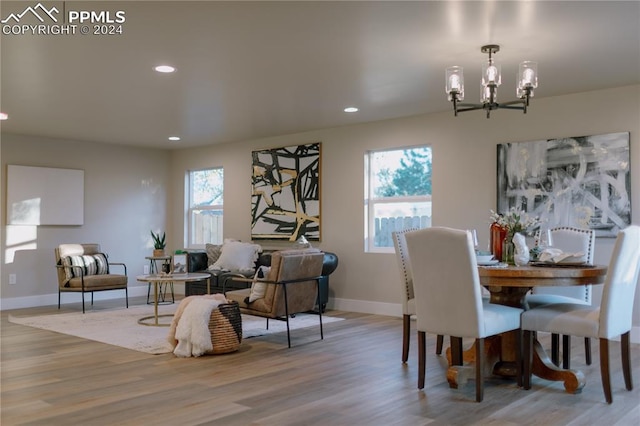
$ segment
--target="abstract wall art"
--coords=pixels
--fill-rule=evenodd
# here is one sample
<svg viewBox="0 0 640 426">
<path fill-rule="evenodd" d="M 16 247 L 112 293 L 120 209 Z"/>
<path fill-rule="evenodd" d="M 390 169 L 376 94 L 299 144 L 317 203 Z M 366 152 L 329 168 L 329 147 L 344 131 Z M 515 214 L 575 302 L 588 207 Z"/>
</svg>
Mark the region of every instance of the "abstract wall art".
<svg viewBox="0 0 640 426">
<path fill-rule="evenodd" d="M 252 239 L 265 239 L 295 241 L 302 236 L 311 241 L 320 241 L 320 182 L 321 160 L 321 142 L 308 144 L 263 150 L 252 151 L 252 194 L 251 202 L 252 226 L 251 233 Z"/>
<path fill-rule="evenodd" d="M 598 237 L 616 237 L 617 231 L 631 224 L 631 192 L 629 138 L 628 132 L 574 137 L 525 142 L 498 144 L 497 149 L 497 190 L 498 212 L 506 212 L 509 208 L 519 206 L 530 215 L 539 216 L 543 224 L 550 227 L 559 226 L 571 226 L 594 229 Z"/>
</svg>

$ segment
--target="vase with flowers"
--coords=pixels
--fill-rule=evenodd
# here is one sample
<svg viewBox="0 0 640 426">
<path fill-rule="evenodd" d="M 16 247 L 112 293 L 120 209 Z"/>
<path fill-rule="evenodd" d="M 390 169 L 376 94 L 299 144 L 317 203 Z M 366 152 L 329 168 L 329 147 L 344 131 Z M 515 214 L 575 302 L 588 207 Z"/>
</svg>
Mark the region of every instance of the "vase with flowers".
<svg viewBox="0 0 640 426">
<path fill-rule="evenodd" d="M 492 226 L 500 230 L 499 235 L 502 240 L 500 255 L 494 252 L 494 256 L 499 260 L 510 265 L 514 265 L 515 246 L 513 242 L 513 238 L 515 234 L 529 231 L 532 228 L 539 224 L 539 218 L 530 216 L 519 207 L 512 207 L 506 214 L 499 214 L 491 210 L 490 215 Z M 494 241 L 494 246 L 501 243 L 499 241 Z"/>
</svg>

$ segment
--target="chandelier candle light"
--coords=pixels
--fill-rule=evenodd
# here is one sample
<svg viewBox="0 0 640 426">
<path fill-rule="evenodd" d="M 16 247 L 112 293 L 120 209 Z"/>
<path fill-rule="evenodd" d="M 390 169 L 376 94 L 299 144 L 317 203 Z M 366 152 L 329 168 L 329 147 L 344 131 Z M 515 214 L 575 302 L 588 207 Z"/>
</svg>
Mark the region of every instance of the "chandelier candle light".
<svg viewBox="0 0 640 426">
<path fill-rule="evenodd" d="M 490 112 L 499 108 L 521 110 L 526 114 L 530 98 L 534 96 L 534 89 L 538 87 L 537 74 L 537 62 L 526 61 L 520 63 L 518 71 L 516 92 L 517 100 L 501 103 L 497 103 L 497 89 L 501 82 L 501 70 L 500 65 L 496 64 L 493 55 L 500 50 L 500 45 L 486 45 L 481 47 L 481 52 L 489 55 L 488 61 L 483 66 L 481 84 L 480 104 L 459 103 L 464 100 L 464 85 L 463 66 L 453 66 L 446 69 L 446 91 L 449 101 L 453 102 L 455 117 L 460 112 L 482 109 L 486 111 L 487 118 L 490 118 Z"/>
</svg>

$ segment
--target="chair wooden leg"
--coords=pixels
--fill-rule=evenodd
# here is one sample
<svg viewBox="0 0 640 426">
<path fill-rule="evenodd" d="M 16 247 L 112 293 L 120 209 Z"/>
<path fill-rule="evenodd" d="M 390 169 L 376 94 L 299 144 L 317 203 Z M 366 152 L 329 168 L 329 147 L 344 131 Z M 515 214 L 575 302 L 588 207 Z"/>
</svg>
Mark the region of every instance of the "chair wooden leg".
<svg viewBox="0 0 640 426">
<path fill-rule="evenodd" d="M 58 309 L 60 309 L 61 303 L 61 293 L 59 289 L 58 296 Z"/>
<path fill-rule="evenodd" d="M 585 361 L 587 365 L 591 365 L 592 364 L 591 347 L 591 343 L 590 338 L 586 337 L 584 338 L 585 352 Z"/>
<path fill-rule="evenodd" d="M 605 396 L 607 403 L 611 404 L 612 402 L 611 386 L 610 381 L 609 356 L 609 343 L 608 339 L 600 338 L 600 361 L 601 379 Z"/>
<path fill-rule="evenodd" d="M 437 355 L 441 355 L 442 353 L 444 336 L 442 335 L 437 335 L 436 353 Z"/>
<path fill-rule="evenodd" d="M 571 336 L 567 335 L 563 335 L 562 339 L 563 341 L 563 369 L 570 369 L 570 365 L 571 345 Z"/>
<path fill-rule="evenodd" d="M 523 363 L 522 346 L 522 329 L 518 329 L 516 332 L 516 367 L 517 383 L 519 387 L 523 387 L 523 366 L 522 361 Z"/>
<path fill-rule="evenodd" d="M 418 355 L 418 389 L 423 389 L 425 385 L 426 358 L 426 336 L 424 331 L 418 331 L 417 335 Z"/>
<path fill-rule="evenodd" d="M 533 337 L 532 332 L 528 330 L 524 330 L 523 335 L 523 388 L 528 391 L 531 387 L 532 369 L 532 351 Z"/>
<path fill-rule="evenodd" d="M 403 314 L 403 335 L 402 358 L 402 363 L 406 363 L 408 359 L 410 339 L 410 315 Z"/>
<path fill-rule="evenodd" d="M 630 359 L 630 331 L 625 333 L 621 337 L 621 346 L 622 366 L 626 389 L 630 391 L 633 389 L 632 377 L 632 373 Z"/>
<path fill-rule="evenodd" d="M 451 361 L 451 365 L 463 365 L 463 349 L 462 345 L 463 343 L 462 338 L 453 336 L 450 336 Z"/>
<path fill-rule="evenodd" d="M 553 335 L 552 333 L 551 359 L 553 364 L 557 366 L 559 366 L 559 335 L 554 333 Z"/>
<path fill-rule="evenodd" d="M 476 402 L 482 402 L 483 398 L 483 390 L 484 380 L 483 376 L 484 354 L 484 338 L 480 338 L 475 340 L 475 344 L 476 352 L 475 356 L 476 358 L 476 372 L 475 376 L 476 380 Z"/>
</svg>

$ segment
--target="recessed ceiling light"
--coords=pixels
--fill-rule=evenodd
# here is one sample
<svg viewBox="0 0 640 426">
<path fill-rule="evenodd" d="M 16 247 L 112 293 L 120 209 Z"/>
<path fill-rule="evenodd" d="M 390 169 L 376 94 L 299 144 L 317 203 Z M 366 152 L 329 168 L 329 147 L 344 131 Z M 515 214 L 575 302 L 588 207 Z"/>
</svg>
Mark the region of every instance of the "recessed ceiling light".
<svg viewBox="0 0 640 426">
<path fill-rule="evenodd" d="M 346 107 L 345 109 L 344 107 L 344 112 L 351 113 L 359 111 L 360 110 L 356 107 Z"/>
<path fill-rule="evenodd" d="M 7 120 L 8 118 L 8 114 L 6 113 L 4 113 L 0 112 L 0 120 Z"/>
<path fill-rule="evenodd" d="M 175 71 L 175 68 L 171 66 L 167 65 L 158 65 L 160 66 L 156 66 L 155 69 L 157 72 L 166 73 L 171 73 Z"/>
<path fill-rule="evenodd" d="M 171 141 L 180 141 L 181 139 L 180 137 L 176 136 L 170 136 L 168 139 Z"/>
</svg>

